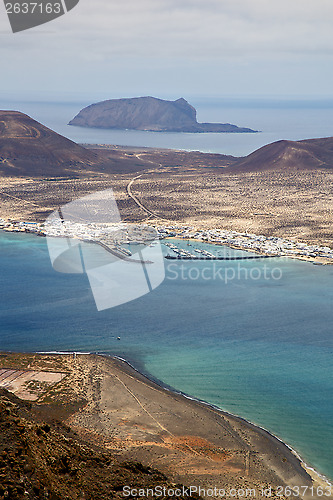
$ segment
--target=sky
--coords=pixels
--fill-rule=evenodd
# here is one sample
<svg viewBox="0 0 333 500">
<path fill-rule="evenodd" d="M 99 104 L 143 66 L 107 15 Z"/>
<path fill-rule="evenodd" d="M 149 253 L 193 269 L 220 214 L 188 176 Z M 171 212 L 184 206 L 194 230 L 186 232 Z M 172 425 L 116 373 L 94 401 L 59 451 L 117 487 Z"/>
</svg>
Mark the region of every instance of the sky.
<svg viewBox="0 0 333 500">
<path fill-rule="evenodd" d="M 82 0 L 79 4 L 65 15 L 45 25 L 15 34 L 11 32 L 3 2 L 0 3 L 0 49 L 1 71 L 0 88 L 3 96 L 15 94 L 17 98 L 57 96 L 96 98 L 132 97 L 142 95 L 169 98 L 198 96 L 209 97 L 239 96 L 252 97 L 282 96 L 305 97 L 333 97 L 333 0 Z"/>
</svg>

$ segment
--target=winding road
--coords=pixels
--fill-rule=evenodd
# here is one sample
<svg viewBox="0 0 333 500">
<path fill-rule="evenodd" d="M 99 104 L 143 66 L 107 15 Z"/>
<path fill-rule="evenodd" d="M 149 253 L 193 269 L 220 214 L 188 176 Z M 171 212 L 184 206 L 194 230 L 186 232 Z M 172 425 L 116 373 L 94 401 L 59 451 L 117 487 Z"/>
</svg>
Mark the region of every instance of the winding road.
<svg viewBox="0 0 333 500">
<path fill-rule="evenodd" d="M 132 178 L 130 182 L 127 184 L 126 189 L 128 195 L 141 209 L 147 213 L 152 217 L 159 218 L 159 219 L 170 220 L 167 218 L 162 216 L 151 210 L 142 204 L 140 200 L 132 193 L 131 188 L 134 181 L 149 173 L 153 173 L 157 171 L 156 169 L 152 169 L 154 170 L 147 171 Z M 154 162 L 150 160 L 145 160 L 149 163 L 155 164 Z M 140 159 L 141 154 L 136 154 L 135 156 Z M 159 163 L 158 166 L 162 167 L 162 163 Z"/>
</svg>

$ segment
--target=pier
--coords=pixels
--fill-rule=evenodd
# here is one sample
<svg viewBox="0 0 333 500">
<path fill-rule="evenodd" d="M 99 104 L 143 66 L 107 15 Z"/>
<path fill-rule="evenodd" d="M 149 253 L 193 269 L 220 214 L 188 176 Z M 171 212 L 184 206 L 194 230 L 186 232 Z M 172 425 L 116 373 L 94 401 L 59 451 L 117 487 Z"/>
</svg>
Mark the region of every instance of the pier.
<svg viewBox="0 0 333 500">
<path fill-rule="evenodd" d="M 246 260 L 263 259 L 281 257 L 278 255 L 267 255 L 245 256 L 230 257 L 210 256 L 204 256 L 206 255 L 198 256 L 177 255 L 173 256 L 171 255 L 167 255 L 166 254 L 165 259 L 172 260 L 187 260 L 196 261 L 201 260 L 199 261 L 206 260 L 222 261 L 241 260 Z"/>
</svg>

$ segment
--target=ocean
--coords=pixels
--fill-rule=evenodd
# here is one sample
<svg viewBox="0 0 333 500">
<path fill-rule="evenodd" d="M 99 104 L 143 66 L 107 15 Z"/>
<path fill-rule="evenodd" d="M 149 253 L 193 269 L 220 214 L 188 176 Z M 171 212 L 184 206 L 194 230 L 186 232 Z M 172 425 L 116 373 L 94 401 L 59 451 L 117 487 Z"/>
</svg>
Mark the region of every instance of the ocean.
<svg viewBox="0 0 333 500">
<path fill-rule="evenodd" d="M 166 278 L 159 287 L 141 298 L 114 308 L 97 312 L 86 275 L 57 274 L 51 267 L 45 239 L 31 235 L 0 232 L 0 278 L 1 282 L 0 341 L 1 350 L 26 351 L 67 351 L 96 352 L 120 356 L 148 375 L 177 390 L 243 417 L 267 429 L 296 450 L 307 463 L 329 478 L 333 478 L 333 379 L 332 370 L 333 348 L 332 334 L 333 310 L 333 268 L 282 258 L 251 261 L 193 262 L 166 261 Z M 235 270 L 235 279 L 226 282 L 225 275 Z M 206 244 L 206 248 L 214 252 L 217 248 Z M 213 275 L 212 264 L 218 266 Z"/>
<path fill-rule="evenodd" d="M 261 131 L 260 133 L 232 134 L 166 133 L 154 132 L 93 129 L 69 126 L 68 122 L 84 107 L 100 99 L 58 101 L 54 98 L 49 100 L 32 100 L 26 101 L 3 96 L 0 100 L 0 109 L 13 109 L 23 112 L 59 133 L 78 143 L 91 143 L 112 144 L 145 147 L 154 147 L 189 150 L 194 150 L 238 156 L 245 156 L 257 149 L 267 144 L 281 139 L 296 140 L 333 136 L 333 99 L 299 99 L 273 98 L 269 99 L 223 98 L 206 98 L 196 97 L 187 99 L 197 110 L 197 117 L 199 122 L 213 122 L 230 123 Z"/>
<path fill-rule="evenodd" d="M 333 479 L 333 377 L 332 372 L 333 266 L 318 266 L 289 259 L 270 259 L 266 261 L 242 261 L 239 272 L 239 261 L 219 263 L 221 272 L 211 273 L 211 279 L 206 279 L 203 270 L 206 262 L 186 263 L 166 263 L 166 278 L 160 286 L 147 295 L 126 304 L 100 312 L 96 309 L 86 275 L 69 275 L 56 273 L 51 267 L 45 239 L 31 235 L 0 232 L 0 349 L 18 351 L 75 351 L 114 354 L 125 358 L 141 371 L 175 389 L 239 415 L 269 430 L 297 451 L 305 461 L 319 472 Z M 16 109 L 26 113 L 56 131 L 80 143 L 101 143 L 207 151 L 242 156 L 272 141 L 283 139 L 295 140 L 333 135 L 333 100 L 249 99 L 188 99 L 197 108 L 199 121 L 222 121 L 261 130 L 259 134 L 181 134 L 99 130 L 71 127 L 66 124 L 81 108 L 94 101 L 44 101 L 26 102 L 7 98 L 1 101 L 1 109 Z M 237 278 L 228 282 L 224 279 L 226 265 L 234 271 Z M 249 279 L 245 274 L 254 268 L 258 269 Z"/>
</svg>

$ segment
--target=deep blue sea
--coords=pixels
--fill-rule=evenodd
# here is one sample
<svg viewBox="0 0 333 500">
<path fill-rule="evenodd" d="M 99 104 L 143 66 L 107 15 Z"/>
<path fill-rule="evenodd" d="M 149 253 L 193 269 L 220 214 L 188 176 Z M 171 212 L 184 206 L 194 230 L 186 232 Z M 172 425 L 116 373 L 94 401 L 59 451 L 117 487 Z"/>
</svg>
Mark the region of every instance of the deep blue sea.
<svg viewBox="0 0 333 500">
<path fill-rule="evenodd" d="M 38 99 L 26 101 L 3 95 L 0 99 L 0 109 L 13 109 L 23 112 L 59 133 L 79 143 L 100 143 L 135 146 L 155 147 L 213 152 L 238 156 L 244 156 L 267 144 L 280 139 L 297 140 L 319 137 L 333 136 L 333 99 L 317 99 L 265 98 L 261 99 L 237 98 L 213 98 L 191 97 L 184 96 L 197 110 L 197 117 L 199 122 L 215 122 L 230 123 L 262 131 L 257 134 L 224 134 L 162 133 L 156 132 L 109 130 L 75 127 L 66 124 L 84 107 L 101 99 L 97 98 L 70 100 L 64 102 L 56 98 L 45 100 Z"/>
<path fill-rule="evenodd" d="M 333 266 L 317 266 L 299 261 L 275 258 L 255 261 L 195 262 L 166 261 L 166 280 L 152 292 L 134 301 L 98 313 L 96 309 L 86 275 L 57 274 L 51 267 L 45 239 L 31 235 L 0 232 L 0 279 L 1 283 L 0 350 L 31 351 L 63 351 L 100 352 L 118 355 L 127 359 L 138 369 L 189 395 L 207 401 L 264 427 L 296 449 L 305 461 L 323 474 L 333 479 L 333 376 L 332 371 L 333 349 L 332 333 L 333 313 Z M 226 282 L 225 276 L 235 270 L 235 279 Z M 213 275 L 212 265 L 218 266 Z M 206 244 L 206 248 L 217 250 Z"/>
<path fill-rule="evenodd" d="M 214 404 L 266 428 L 297 450 L 305 461 L 321 473 L 333 480 L 333 346 L 332 335 L 333 313 L 333 266 L 319 266 L 292 260 L 242 261 L 242 270 L 238 280 L 238 261 L 220 263 L 221 273 L 215 273 L 215 279 L 205 279 L 202 273 L 208 262 L 183 262 L 181 271 L 178 263 L 168 262 L 165 282 L 152 292 L 132 302 L 100 312 L 96 310 L 87 276 L 59 274 L 52 269 L 48 255 L 45 239 L 25 234 L 0 233 L 0 349 L 22 351 L 70 350 L 116 354 L 129 360 L 134 366 L 178 390 Z M 71 127 L 66 124 L 82 108 L 95 99 L 61 102 L 36 100 L 27 102 L 8 98 L 1 101 L 0 108 L 23 111 L 52 129 L 78 142 L 160 147 L 217 152 L 239 156 L 244 155 L 270 142 L 281 139 L 295 140 L 333 135 L 333 100 L 247 99 L 188 99 L 198 109 L 198 121 L 228 122 L 260 130 L 260 134 L 181 134 L 126 131 L 109 131 Z M 235 271 L 236 278 L 226 283 L 224 279 L 225 266 Z M 245 276 L 253 269 L 252 279 Z"/>
</svg>

